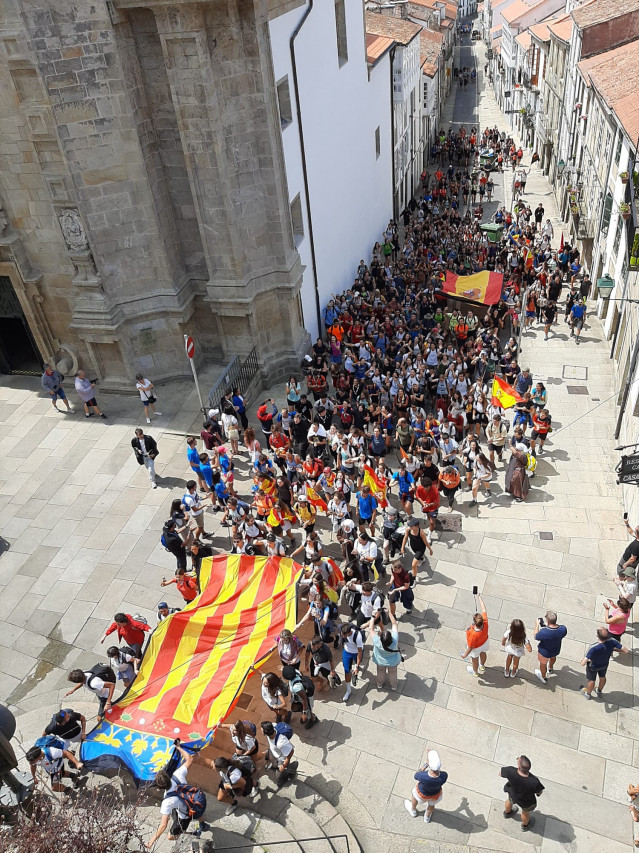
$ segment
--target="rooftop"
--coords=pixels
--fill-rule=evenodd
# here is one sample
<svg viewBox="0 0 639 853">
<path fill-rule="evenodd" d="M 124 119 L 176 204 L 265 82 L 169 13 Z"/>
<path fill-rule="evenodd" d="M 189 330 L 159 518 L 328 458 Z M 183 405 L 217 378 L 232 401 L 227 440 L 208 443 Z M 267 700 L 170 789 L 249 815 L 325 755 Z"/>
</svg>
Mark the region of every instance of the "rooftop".
<svg viewBox="0 0 639 853">
<path fill-rule="evenodd" d="M 365 14 L 365 26 L 367 35 L 373 35 L 391 38 L 399 44 L 403 45 L 407 45 L 418 35 L 422 28 L 422 26 L 406 20 L 382 14 L 367 11 Z"/>
<path fill-rule="evenodd" d="M 366 36 L 366 60 L 370 65 L 374 65 L 386 52 L 395 42 L 391 37 L 379 36 L 367 33 Z"/>
<path fill-rule="evenodd" d="M 551 33 L 564 42 L 569 42 L 572 34 L 572 18 L 568 15 L 564 15 L 555 21 L 548 21 L 548 27 Z"/>
<path fill-rule="evenodd" d="M 426 29 L 423 29 L 420 35 L 420 55 L 422 71 L 430 77 L 434 76 L 438 68 L 438 64 L 441 53 L 443 37 L 441 33 Z"/>
<path fill-rule="evenodd" d="M 639 0 L 617 0 L 613 3 L 608 0 L 591 0 L 593 1 L 573 10 L 572 17 L 576 25 L 581 29 L 585 28 L 614 19 L 635 11 L 639 11 Z"/>
<path fill-rule="evenodd" d="M 517 36 L 515 40 L 524 50 L 524 51 L 528 51 L 531 45 L 531 35 L 528 29 Z"/>
<path fill-rule="evenodd" d="M 524 0 L 514 0 L 516 1 L 500 12 L 506 22 L 511 23 L 538 5 L 543 0 L 529 0 L 529 2 L 524 2 Z"/>
<path fill-rule="evenodd" d="M 578 62 L 578 68 L 588 85 L 595 89 L 610 109 L 614 112 L 629 138 L 634 144 L 639 137 L 639 101 L 636 94 L 628 84 L 628 81 L 636 80 L 639 75 L 639 50 L 636 41 Z"/>
</svg>

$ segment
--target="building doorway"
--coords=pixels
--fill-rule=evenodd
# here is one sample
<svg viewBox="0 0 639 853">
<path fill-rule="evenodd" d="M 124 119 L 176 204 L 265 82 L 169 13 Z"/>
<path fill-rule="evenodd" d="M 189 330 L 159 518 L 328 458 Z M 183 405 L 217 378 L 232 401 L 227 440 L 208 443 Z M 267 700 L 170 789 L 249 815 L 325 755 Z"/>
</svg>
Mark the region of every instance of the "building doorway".
<svg viewBox="0 0 639 853">
<path fill-rule="evenodd" d="M 42 359 L 28 325 L 21 305 L 14 289 L 10 278 L 6 276 L 0 276 L 0 372 L 9 374 L 38 375 L 42 372 Z"/>
</svg>

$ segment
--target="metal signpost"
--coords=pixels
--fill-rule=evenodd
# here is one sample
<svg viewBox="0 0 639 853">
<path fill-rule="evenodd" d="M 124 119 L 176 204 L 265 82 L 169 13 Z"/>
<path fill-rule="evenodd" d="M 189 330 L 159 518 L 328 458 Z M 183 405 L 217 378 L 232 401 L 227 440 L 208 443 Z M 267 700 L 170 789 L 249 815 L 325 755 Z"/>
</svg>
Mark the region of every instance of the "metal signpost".
<svg viewBox="0 0 639 853">
<path fill-rule="evenodd" d="M 194 361 L 194 353 L 195 349 L 194 345 L 194 341 L 192 337 L 184 334 L 185 349 L 191 368 L 200 403 L 201 410 L 205 415 L 206 413 L 200 389 Z"/>
</svg>

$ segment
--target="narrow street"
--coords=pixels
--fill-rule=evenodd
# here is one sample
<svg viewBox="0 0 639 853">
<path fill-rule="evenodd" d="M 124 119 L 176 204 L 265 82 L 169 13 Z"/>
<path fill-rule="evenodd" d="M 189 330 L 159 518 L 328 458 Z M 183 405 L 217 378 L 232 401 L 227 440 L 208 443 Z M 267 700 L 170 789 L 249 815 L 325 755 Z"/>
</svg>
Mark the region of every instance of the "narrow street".
<svg viewBox="0 0 639 853">
<path fill-rule="evenodd" d="M 548 343 L 539 324 L 523 338 L 521 364 L 546 385 L 554 425 L 526 502 L 515 504 L 504 492 L 505 465 L 498 463 L 492 501 L 470 508 L 464 495 L 461 532 L 437 534 L 430 578 L 424 573 L 416 589 L 415 611 L 400 618 L 400 638 L 405 657 L 397 693 L 377 693 L 369 670 L 345 705 L 339 691 L 317 698 L 318 726 L 295 737 L 295 751 L 303 778 L 331 801 L 367 851 L 457 853 L 463 851 L 562 851 L 622 853 L 633 843 L 625 795 L 627 783 L 636 782 L 639 763 L 639 714 L 634 698 L 639 686 L 632 655 L 617 657 L 610 664 L 606 696 L 587 702 L 578 690 L 585 680 L 581 661 L 603 619 L 603 600 L 615 596 L 614 569 L 628 541 L 614 469 L 615 400 L 610 398 L 612 364 L 598 318 L 590 316 L 577 347 L 561 314 Z M 90 668 L 105 652 L 99 641 L 116 611 L 142 615 L 154 625 L 158 600 L 179 605 L 179 595 L 160 589 L 161 578 L 174 570 L 174 561 L 158 541 L 173 498 L 182 496 L 187 475 L 185 432 L 200 434 L 198 406 L 191 384 L 175 384 L 159 390 L 163 416 L 148 428 L 160 447 L 158 490 L 150 490 L 145 469 L 138 467 L 129 443 L 142 418 L 138 399 L 103 395 L 99 402 L 110 417 L 107 422 L 56 413 L 41 392 L 39 378 L 0 377 L 0 534 L 7 544 L 0 558 L 0 697 L 17 714 L 19 738 L 28 746 L 64 700 L 70 667 Z M 523 658 L 519 679 L 504 679 L 501 639 L 512 618 L 522 619 L 531 635 L 536 619 L 551 608 L 568 630 L 554 678 L 545 686 L 535 678 L 536 654 Z M 484 47 L 465 38 L 455 65 L 476 65 L 479 77 L 463 91 L 453 84 L 442 124 L 508 127 L 484 81 Z M 521 834 L 519 823 L 504 819 L 501 768 L 525 753 L 545 786 L 531 832 Z M 429 826 L 408 816 L 402 802 L 410 793 L 414 773 L 430 748 L 437 748 L 450 778 L 436 819 Z M 458 654 L 476 605 L 471 590 L 477 584 L 487 605 L 491 643 L 485 675 L 473 680 Z M 561 235 L 554 198 L 545 178 L 532 167 L 525 197 L 533 210 L 541 200 L 555 228 L 555 246 Z M 206 520 L 216 548 L 227 548 L 227 532 L 210 511 Z M 244 499 L 250 495 L 245 452 L 237 463 L 236 489 Z M 510 171 L 496 179 L 495 205 L 510 204 Z M 244 832 L 242 809 L 219 823 L 227 831 Z M 632 627 L 622 641 L 632 649 L 636 644 Z M 272 389 L 278 407 L 284 403 L 283 388 Z M 95 704 L 82 702 L 77 709 L 92 715 Z M 78 406 L 68 378 L 69 398 Z"/>
</svg>

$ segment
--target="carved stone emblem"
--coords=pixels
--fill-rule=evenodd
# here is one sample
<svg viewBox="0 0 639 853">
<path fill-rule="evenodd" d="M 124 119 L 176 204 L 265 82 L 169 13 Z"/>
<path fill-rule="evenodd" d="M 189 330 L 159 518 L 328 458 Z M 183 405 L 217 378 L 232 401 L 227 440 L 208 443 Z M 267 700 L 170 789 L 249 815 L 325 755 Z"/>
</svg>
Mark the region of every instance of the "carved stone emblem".
<svg viewBox="0 0 639 853">
<path fill-rule="evenodd" d="M 70 208 L 64 208 L 58 214 L 60 226 L 68 248 L 72 252 L 80 254 L 88 251 L 89 247 L 85 230 L 77 210 Z"/>
</svg>

